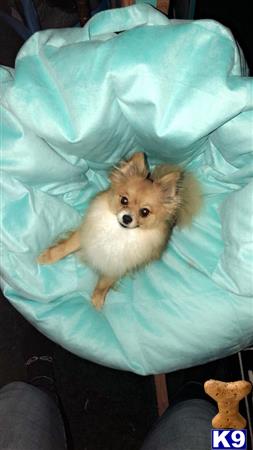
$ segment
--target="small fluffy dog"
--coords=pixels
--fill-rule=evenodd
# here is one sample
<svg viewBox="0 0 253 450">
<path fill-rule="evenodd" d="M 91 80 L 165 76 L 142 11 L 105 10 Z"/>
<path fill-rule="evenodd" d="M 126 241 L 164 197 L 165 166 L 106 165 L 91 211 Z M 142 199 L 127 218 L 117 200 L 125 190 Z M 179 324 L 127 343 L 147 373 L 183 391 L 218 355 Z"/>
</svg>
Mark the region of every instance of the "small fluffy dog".
<svg viewBox="0 0 253 450">
<path fill-rule="evenodd" d="M 78 251 L 82 261 L 95 270 L 100 275 L 92 297 L 92 302 L 95 308 L 101 309 L 104 303 L 107 292 L 117 281 L 126 274 L 160 258 L 167 244 L 174 225 L 184 226 L 190 224 L 193 216 L 198 212 L 201 202 L 201 197 L 198 183 L 191 174 L 185 172 L 178 166 L 163 165 L 157 166 L 151 174 L 148 170 L 143 153 L 135 153 L 128 161 L 120 163 L 119 167 L 113 169 L 110 176 L 111 185 L 108 189 L 98 194 L 91 202 L 80 228 L 73 233 L 66 239 L 46 250 L 38 259 L 40 264 L 51 264 L 71 253 Z"/>
</svg>

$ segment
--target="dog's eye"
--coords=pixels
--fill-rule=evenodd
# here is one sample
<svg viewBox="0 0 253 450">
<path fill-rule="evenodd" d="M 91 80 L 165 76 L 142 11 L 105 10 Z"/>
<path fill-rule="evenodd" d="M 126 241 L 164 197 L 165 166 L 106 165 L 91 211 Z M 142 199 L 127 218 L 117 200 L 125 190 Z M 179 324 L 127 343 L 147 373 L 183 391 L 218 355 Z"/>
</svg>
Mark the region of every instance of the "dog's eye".
<svg viewBox="0 0 253 450">
<path fill-rule="evenodd" d="M 140 213 L 141 217 L 147 217 L 149 215 L 150 211 L 148 208 L 142 208 L 141 210 L 140 208 Z"/>
<path fill-rule="evenodd" d="M 122 196 L 121 199 L 121 204 L 124 205 L 128 205 L 128 198 L 124 196 Z"/>
</svg>

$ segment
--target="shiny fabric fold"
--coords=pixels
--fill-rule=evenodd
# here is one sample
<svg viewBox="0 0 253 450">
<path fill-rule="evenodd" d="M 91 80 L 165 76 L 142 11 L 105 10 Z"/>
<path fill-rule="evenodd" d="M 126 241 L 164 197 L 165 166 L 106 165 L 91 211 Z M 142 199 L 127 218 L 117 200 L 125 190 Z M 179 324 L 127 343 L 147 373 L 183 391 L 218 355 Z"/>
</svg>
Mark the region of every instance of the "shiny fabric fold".
<svg viewBox="0 0 253 450">
<path fill-rule="evenodd" d="M 83 29 L 46 30 L 35 34 L 27 41 L 18 54 L 15 70 L 0 66 L 1 94 L 1 284 L 5 295 L 22 314 L 46 335 L 77 355 L 108 366 L 144 374 L 167 372 L 205 362 L 231 354 L 253 343 L 253 134 L 253 81 L 247 75 L 247 69 L 240 49 L 228 30 L 215 21 L 171 21 L 149 5 L 139 4 L 130 7 L 105 11 L 94 16 Z M 145 151 L 151 166 L 163 162 L 180 164 L 195 174 L 201 183 L 203 192 L 203 207 L 190 228 L 182 230 L 175 228 L 170 242 L 161 260 L 153 263 L 131 277 L 125 277 L 109 295 L 102 313 L 95 311 L 90 304 L 90 296 L 97 276 L 73 255 L 51 266 L 38 266 L 36 256 L 60 236 L 78 226 L 91 197 L 108 185 L 107 172 L 113 164 L 137 150 Z"/>
</svg>

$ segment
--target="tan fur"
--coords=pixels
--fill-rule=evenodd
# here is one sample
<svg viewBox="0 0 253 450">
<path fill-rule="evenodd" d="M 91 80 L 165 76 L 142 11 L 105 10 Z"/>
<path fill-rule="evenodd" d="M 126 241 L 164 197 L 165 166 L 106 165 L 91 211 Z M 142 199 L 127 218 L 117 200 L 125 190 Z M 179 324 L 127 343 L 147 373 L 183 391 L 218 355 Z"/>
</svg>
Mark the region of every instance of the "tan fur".
<svg viewBox="0 0 253 450">
<path fill-rule="evenodd" d="M 73 232 L 65 239 L 60 240 L 54 245 L 46 250 L 39 256 L 37 260 L 39 264 L 50 264 L 54 263 L 68 255 L 77 251 L 80 249 L 80 233 L 78 229 L 77 231 Z"/>
<path fill-rule="evenodd" d="M 176 222 L 181 226 L 188 225 L 200 207 L 200 193 L 197 182 L 192 175 L 184 173 L 179 166 L 159 165 L 149 177 L 143 153 L 136 153 L 127 161 L 114 168 L 110 175 L 111 185 L 107 190 L 97 195 L 90 204 L 80 228 L 66 239 L 46 250 L 38 259 L 39 264 L 50 264 L 78 250 L 81 259 L 100 275 L 92 297 L 92 303 L 98 310 L 102 307 L 107 293 L 117 280 L 126 274 L 143 266 L 154 260 L 159 259 L 167 244 L 173 227 Z"/>
<path fill-rule="evenodd" d="M 198 182 L 192 173 L 188 172 L 184 172 L 182 168 L 178 166 L 174 165 L 165 164 L 161 164 L 155 168 L 151 175 L 154 180 L 158 180 L 165 175 L 169 173 L 174 173 L 178 175 L 177 181 L 180 194 L 179 202 L 176 217 L 176 224 L 181 228 L 188 226 L 191 224 L 194 217 L 198 213 L 201 208 L 202 204 L 202 194 L 200 186 Z"/>
<path fill-rule="evenodd" d="M 187 226 L 191 224 L 194 217 L 199 211 L 202 205 L 202 193 L 199 184 L 195 178 L 192 173 L 185 173 L 182 183 L 182 190 L 181 194 L 182 196 L 182 200 L 177 216 L 177 225 L 181 228 Z"/>
</svg>

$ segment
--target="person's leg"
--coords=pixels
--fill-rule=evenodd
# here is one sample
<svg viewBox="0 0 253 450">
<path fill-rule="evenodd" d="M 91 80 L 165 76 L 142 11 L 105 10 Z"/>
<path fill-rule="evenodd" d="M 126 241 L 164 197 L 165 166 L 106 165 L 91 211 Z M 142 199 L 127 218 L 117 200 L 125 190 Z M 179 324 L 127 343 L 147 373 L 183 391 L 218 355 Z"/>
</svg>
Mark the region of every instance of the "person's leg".
<svg viewBox="0 0 253 450">
<path fill-rule="evenodd" d="M 63 450 L 67 449 L 64 427 L 60 412 L 56 403 L 49 395 L 38 388 L 22 382 L 13 382 L 0 389 L 0 450 Z"/>
<path fill-rule="evenodd" d="M 213 404 L 206 400 L 197 398 L 181 401 L 168 408 L 164 414 L 159 420 L 146 439 L 141 450 L 210 450 L 211 444 L 211 430 L 212 428 L 211 421 L 217 411 Z"/>
</svg>

